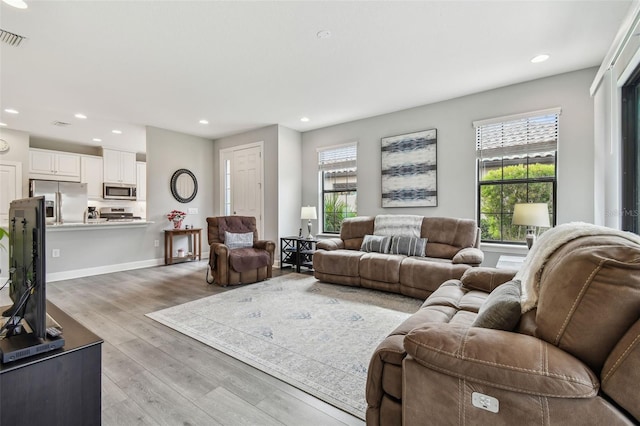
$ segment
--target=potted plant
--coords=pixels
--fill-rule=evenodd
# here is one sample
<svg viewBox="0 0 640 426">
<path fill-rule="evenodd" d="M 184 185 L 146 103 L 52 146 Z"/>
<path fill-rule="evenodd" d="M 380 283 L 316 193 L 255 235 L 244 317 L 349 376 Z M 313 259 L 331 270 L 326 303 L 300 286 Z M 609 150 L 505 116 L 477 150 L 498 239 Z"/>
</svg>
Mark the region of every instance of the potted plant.
<svg viewBox="0 0 640 426">
<path fill-rule="evenodd" d="M 178 210 L 172 210 L 167 216 L 168 220 L 173 222 L 174 228 L 175 229 L 180 229 L 182 226 L 182 222 L 185 217 L 186 217 L 186 213 Z"/>
</svg>

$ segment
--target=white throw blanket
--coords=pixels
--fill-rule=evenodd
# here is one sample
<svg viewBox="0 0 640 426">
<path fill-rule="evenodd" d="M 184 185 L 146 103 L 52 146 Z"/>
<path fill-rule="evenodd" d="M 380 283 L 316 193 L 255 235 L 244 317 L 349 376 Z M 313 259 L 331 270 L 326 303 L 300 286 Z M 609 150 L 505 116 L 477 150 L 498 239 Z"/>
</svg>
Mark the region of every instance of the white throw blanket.
<svg viewBox="0 0 640 426">
<path fill-rule="evenodd" d="M 385 236 L 403 236 L 420 237 L 423 217 L 415 215 L 376 215 L 374 223 L 374 235 Z"/>
<path fill-rule="evenodd" d="M 583 236 L 602 235 L 614 235 L 619 236 L 635 243 L 640 244 L 640 236 L 631 233 L 609 228 L 581 222 L 573 222 L 571 223 L 563 224 L 548 230 L 542 234 L 532 247 L 525 259 L 521 268 L 514 278 L 520 280 L 522 284 L 522 294 L 521 299 L 522 313 L 528 312 L 537 306 L 541 273 L 549 257 L 560 247 L 570 241 Z"/>
</svg>

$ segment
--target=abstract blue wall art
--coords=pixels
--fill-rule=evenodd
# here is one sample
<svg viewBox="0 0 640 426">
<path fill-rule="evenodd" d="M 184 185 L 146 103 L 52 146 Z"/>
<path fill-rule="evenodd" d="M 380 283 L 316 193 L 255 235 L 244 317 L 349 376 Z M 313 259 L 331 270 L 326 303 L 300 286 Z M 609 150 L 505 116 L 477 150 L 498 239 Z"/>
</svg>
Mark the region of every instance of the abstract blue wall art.
<svg viewBox="0 0 640 426">
<path fill-rule="evenodd" d="M 437 129 L 431 129 L 402 135 L 381 138 L 382 201 L 382 207 L 428 207 L 437 206 Z"/>
</svg>

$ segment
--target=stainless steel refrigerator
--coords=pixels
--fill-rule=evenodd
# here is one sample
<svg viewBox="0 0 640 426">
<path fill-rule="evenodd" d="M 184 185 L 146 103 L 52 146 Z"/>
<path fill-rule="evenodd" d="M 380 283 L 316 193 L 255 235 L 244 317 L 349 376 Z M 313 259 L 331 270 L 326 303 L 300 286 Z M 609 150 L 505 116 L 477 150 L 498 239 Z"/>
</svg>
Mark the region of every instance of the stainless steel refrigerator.
<svg viewBox="0 0 640 426">
<path fill-rule="evenodd" d="M 82 223 L 86 222 L 86 213 L 88 205 L 87 183 L 65 182 L 38 180 L 30 180 L 30 196 L 44 196 L 45 200 L 46 220 L 47 224 Z"/>
</svg>

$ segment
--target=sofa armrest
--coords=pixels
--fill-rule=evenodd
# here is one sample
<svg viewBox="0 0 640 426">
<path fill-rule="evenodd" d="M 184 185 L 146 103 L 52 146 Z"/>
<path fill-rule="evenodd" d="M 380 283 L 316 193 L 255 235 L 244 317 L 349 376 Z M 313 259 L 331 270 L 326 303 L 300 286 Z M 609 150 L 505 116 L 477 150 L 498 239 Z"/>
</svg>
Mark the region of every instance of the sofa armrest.
<svg viewBox="0 0 640 426">
<path fill-rule="evenodd" d="M 544 341 L 531 336 L 498 330 L 470 327 L 451 324 L 428 324 L 423 327 L 417 328 L 408 333 L 404 340 L 405 351 L 420 365 L 447 375 L 470 381 L 484 384 L 498 388 L 537 396 L 571 398 L 590 398 L 598 394 L 599 381 L 596 375 L 582 362 L 568 353 Z"/>
<path fill-rule="evenodd" d="M 224 243 L 212 243 L 210 246 L 209 260 L 209 264 L 212 270 L 216 270 L 218 268 L 218 264 L 222 262 L 226 265 L 228 263 L 229 249 Z"/>
<path fill-rule="evenodd" d="M 330 250 L 344 249 L 344 242 L 342 239 L 338 238 L 331 238 L 327 239 L 324 239 L 318 242 L 316 246 L 317 249 Z"/>
<path fill-rule="evenodd" d="M 267 240 L 255 240 L 254 243 L 253 247 L 257 249 L 267 250 L 270 254 L 275 252 L 275 244 L 273 241 Z"/>
<path fill-rule="evenodd" d="M 268 268 L 271 268 L 274 262 L 275 251 L 276 245 L 275 247 L 275 242 L 268 240 L 255 240 L 253 247 L 257 249 L 261 249 L 267 251 L 270 258 L 270 262 Z"/>
<path fill-rule="evenodd" d="M 516 271 L 510 270 L 499 269 L 488 267 L 469 268 L 464 272 L 460 280 L 465 287 L 482 291 L 489 293 L 501 284 L 512 280 L 515 275 Z"/>
<path fill-rule="evenodd" d="M 457 252 L 453 258 L 452 261 L 453 264 L 460 264 L 479 265 L 483 262 L 484 258 L 484 254 L 481 250 L 477 248 L 470 247 L 468 248 L 464 248 Z"/>
</svg>

